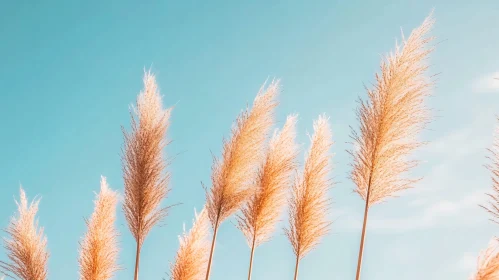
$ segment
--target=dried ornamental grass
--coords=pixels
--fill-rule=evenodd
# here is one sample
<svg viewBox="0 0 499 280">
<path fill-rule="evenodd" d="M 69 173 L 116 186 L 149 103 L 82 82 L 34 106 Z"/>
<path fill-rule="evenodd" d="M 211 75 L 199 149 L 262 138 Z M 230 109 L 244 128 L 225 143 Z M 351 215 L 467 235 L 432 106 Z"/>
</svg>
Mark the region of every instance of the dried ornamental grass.
<svg viewBox="0 0 499 280">
<path fill-rule="evenodd" d="M 428 95 L 432 82 L 426 78 L 425 73 L 428 68 L 425 61 L 432 49 L 426 47 L 434 38 L 426 36 L 435 22 L 430 14 L 421 26 L 415 29 L 401 47 L 397 45 L 395 52 L 389 55 L 381 62 L 381 74 L 376 75 L 376 84 L 373 90 L 368 90 L 368 102 L 359 101 L 360 105 L 357 113 L 360 124 L 360 133 L 352 132 L 355 150 L 350 152 L 353 156 L 353 168 L 351 177 L 357 186 L 355 190 L 365 201 L 364 220 L 358 262 L 356 280 L 360 279 L 365 233 L 369 207 L 395 195 L 399 191 L 409 188 L 418 180 L 404 178 L 403 175 L 417 165 L 417 161 L 408 160 L 407 156 L 424 143 L 417 140 L 418 134 L 430 120 L 429 114 L 424 102 Z"/>
<path fill-rule="evenodd" d="M 166 144 L 165 140 L 171 109 L 163 109 L 161 97 L 154 76 L 150 73 L 146 73 L 144 79 L 144 89 L 137 98 L 137 107 L 134 111 L 136 116 L 131 113 L 131 133 L 124 132 L 124 147 L 122 159 L 125 186 L 123 210 L 130 230 L 136 241 L 136 262 L 134 279 L 138 280 L 141 247 L 146 237 L 152 228 L 165 217 L 167 208 L 160 208 L 161 201 L 167 196 L 168 188 L 169 174 L 165 172 L 166 164 L 162 155 L 162 151 Z"/>
<path fill-rule="evenodd" d="M 295 129 L 297 116 L 293 115 L 288 117 L 286 122 L 280 133 L 276 131 L 271 139 L 265 162 L 258 172 L 253 192 L 248 202 L 244 205 L 238 218 L 238 227 L 244 234 L 251 249 L 248 279 L 251 279 L 254 250 L 261 244 L 269 240 L 281 213 L 282 208 L 286 203 L 286 195 L 292 180 L 293 171 L 296 167 L 297 146 L 295 142 L 296 133 Z"/>
<path fill-rule="evenodd" d="M 311 146 L 306 159 L 303 173 L 301 177 L 297 179 L 292 191 L 292 197 L 290 201 L 289 217 L 290 227 L 284 231 L 291 243 L 296 259 L 294 280 L 296 280 L 298 276 L 299 261 L 307 254 L 318 245 L 322 237 L 328 233 L 331 222 L 327 218 L 327 214 L 330 207 L 330 200 L 327 193 L 331 187 L 331 183 L 329 178 L 329 174 L 332 168 L 331 161 L 330 149 L 333 143 L 331 131 L 326 117 L 322 115 L 314 122 L 314 134 L 311 139 Z"/>
<path fill-rule="evenodd" d="M 20 279 L 25 280 L 47 280 L 48 270 L 47 268 L 49 255 L 47 248 L 47 241 L 42 228 L 38 226 L 38 222 L 36 216 L 38 209 L 39 201 L 37 198 L 29 205 L 25 193 L 21 186 L 20 191 L 20 201 L 16 202 L 18 210 L 18 216 L 12 218 L 9 225 L 5 231 L 10 237 L 10 239 L 4 239 L 4 247 L 7 253 L 10 263 L 0 262 L 0 265 L 5 275 L 11 277 L 16 276 Z"/>
<path fill-rule="evenodd" d="M 114 274 L 119 268 L 117 262 L 119 250 L 117 237 L 118 233 L 114 225 L 116 218 L 116 207 L 118 200 L 118 194 L 109 188 L 105 177 L 101 177 L 101 187 L 100 192 L 97 196 L 95 203 L 95 209 L 89 220 L 86 221 L 87 227 L 87 231 L 80 245 L 80 254 L 79 258 L 80 272 L 80 280 L 107 280 L 112 278 Z"/>
<path fill-rule="evenodd" d="M 477 270 L 474 275 L 469 280 L 499 280 L 499 244 L 498 240 L 494 238 L 489 244 L 488 248 L 486 250 L 482 251 L 478 259 L 477 266 Z"/>
<path fill-rule="evenodd" d="M 210 223 L 207 212 L 204 208 L 199 214 L 195 214 L 196 216 L 191 230 L 187 233 L 184 226 L 184 235 L 179 237 L 180 245 L 175 258 L 175 261 L 170 270 L 172 280 L 201 280 L 205 275 L 207 265 L 209 256 L 210 242 L 209 244 L 210 227 Z"/>
</svg>

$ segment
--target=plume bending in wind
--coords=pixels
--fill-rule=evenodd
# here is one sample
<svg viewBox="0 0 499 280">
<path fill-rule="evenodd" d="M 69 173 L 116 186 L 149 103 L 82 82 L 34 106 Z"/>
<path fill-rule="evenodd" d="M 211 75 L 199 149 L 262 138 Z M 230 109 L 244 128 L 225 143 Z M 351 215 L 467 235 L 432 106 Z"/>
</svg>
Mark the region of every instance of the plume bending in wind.
<svg viewBox="0 0 499 280">
<path fill-rule="evenodd" d="M 266 138 L 273 124 L 273 111 L 277 104 L 275 100 L 279 90 L 279 83 L 275 80 L 265 89 L 263 85 L 254 101 L 252 109 L 244 111 L 237 119 L 229 140 L 224 140 L 222 155 L 221 159 L 214 159 L 212 170 L 212 186 L 210 190 L 206 190 L 206 207 L 210 221 L 214 231 L 207 271 L 205 280 L 209 279 L 214 248 L 219 225 L 227 218 L 236 212 L 249 197 L 251 190 L 250 186 L 256 174 L 256 170 L 264 159 L 265 143 Z"/>
<path fill-rule="evenodd" d="M 295 273 L 294 279 L 296 280 L 298 276 L 299 261 L 308 253 L 318 245 L 322 237 L 328 233 L 331 222 L 327 218 L 328 211 L 330 207 L 330 199 L 327 194 L 332 185 L 329 178 L 329 174 L 332 169 L 331 162 L 330 148 L 333 144 L 331 131 L 326 117 L 322 114 L 314 123 L 314 134 L 311 139 L 311 146 L 306 159 L 302 176 L 297 180 L 292 190 L 292 197 L 290 201 L 289 217 L 290 227 L 284 231 L 291 243 L 296 258 Z"/>
<path fill-rule="evenodd" d="M 80 254 L 79 258 L 80 272 L 80 280 L 105 280 L 112 279 L 113 275 L 119 269 L 117 262 L 119 250 L 117 237 L 118 233 L 115 227 L 116 213 L 116 208 L 118 200 L 118 194 L 110 189 L 108 185 L 105 177 L 101 177 L 101 185 L 100 192 L 97 196 L 95 202 L 95 208 L 89 220 L 86 221 L 88 230 L 80 244 Z"/>
<path fill-rule="evenodd" d="M 124 132 L 124 146 L 122 160 L 125 188 L 123 209 L 128 226 L 136 242 L 136 251 L 135 280 L 138 280 L 141 247 L 146 237 L 152 228 L 165 217 L 167 208 L 160 208 L 161 201 L 167 196 L 168 189 L 169 174 L 165 172 L 166 164 L 162 156 L 162 151 L 166 144 L 165 139 L 170 117 L 171 109 L 162 109 L 162 99 L 159 92 L 154 75 L 149 72 L 144 76 L 144 89 L 137 98 L 137 107 L 131 115 L 131 133 Z"/>
<path fill-rule="evenodd" d="M 282 208 L 286 203 L 286 195 L 292 180 L 292 174 L 296 166 L 297 146 L 295 142 L 296 133 L 295 129 L 297 116 L 293 115 L 288 117 L 286 122 L 281 132 L 276 131 L 271 139 L 265 162 L 258 172 L 253 193 L 246 204 L 244 205 L 238 218 L 238 227 L 244 234 L 251 249 L 248 279 L 251 279 L 254 250 L 261 244 L 270 238 L 281 213 Z"/>
<path fill-rule="evenodd" d="M 182 237 L 179 237 L 180 245 L 176 255 L 174 264 L 171 265 L 170 271 L 172 280 L 201 280 L 205 275 L 207 265 L 209 256 L 210 242 L 209 244 L 210 222 L 208 218 L 207 212 L 204 208 L 199 214 L 194 213 L 196 217 L 193 223 L 191 230 L 187 233 L 184 226 L 184 233 Z"/>
<path fill-rule="evenodd" d="M 48 276 L 48 262 L 49 254 L 47 248 L 47 240 L 44 234 L 43 228 L 39 227 L 36 215 L 38 210 L 39 200 L 35 199 L 32 203 L 28 204 L 27 198 L 25 193 L 21 186 L 20 191 L 20 201 L 16 202 L 18 210 L 18 216 L 12 218 L 9 225 L 5 231 L 10 237 L 10 239 L 4 239 L 4 247 L 7 253 L 10 263 L 0 262 L 0 266 L 4 271 L 6 275 L 12 277 L 13 274 L 18 278 L 24 280 L 46 280 Z"/>
<path fill-rule="evenodd" d="M 435 22 L 431 14 L 425 20 L 421 26 L 415 29 L 401 47 L 397 45 L 395 52 L 387 56 L 381 63 L 381 74 L 376 74 L 376 86 L 368 91 L 368 102 L 359 101 L 360 105 L 357 113 L 360 124 L 360 134 L 352 130 L 352 136 L 356 149 L 350 152 L 353 156 L 353 168 L 351 177 L 357 187 L 355 191 L 365 200 L 364 222 L 363 226 L 356 279 L 360 279 L 360 274 L 368 210 L 371 205 L 381 202 L 402 190 L 409 188 L 418 180 L 405 178 L 401 176 L 417 165 L 417 161 L 407 160 L 408 155 L 423 144 L 417 140 L 417 136 L 430 120 L 429 113 L 424 103 L 428 95 L 432 83 L 425 75 L 427 68 L 425 61 L 432 49 L 427 47 L 433 38 L 426 36 Z"/>
</svg>

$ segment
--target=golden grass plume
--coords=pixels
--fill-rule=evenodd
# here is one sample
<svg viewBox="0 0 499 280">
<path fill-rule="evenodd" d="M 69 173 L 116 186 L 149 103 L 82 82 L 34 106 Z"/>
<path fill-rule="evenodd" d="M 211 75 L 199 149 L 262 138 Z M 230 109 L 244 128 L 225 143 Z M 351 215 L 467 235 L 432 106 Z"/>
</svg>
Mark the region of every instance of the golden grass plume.
<svg viewBox="0 0 499 280">
<path fill-rule="evenodd" d="M 487 166 L 491 173 L 492 181 L 493 193 L 487 194 L 490 199 L 488 206 L 482 206 L 486 211 L 490 213 L 492 217 L 491 220 L 496 223 L 499 223 L 499 126 L 496 129 L 494 140 L 492 147 L 489 149 L 490 155 L 489 157 L 492 162 Z"/>
<path fill-rule="evenodd" d="M 416 166 L 418 162 L 405 158 L 412 152 L 423 144 L 416 139 L 418 134 L 430 120 L 429 112 L 424 103 L 432 84 L 424 75 L 428 67 L 425 61 L 432 49 L 426 46 L 434 39 L 426 36 L 435 22 L 431 15 L 425 19 L 422 25 L 413 31 L 407 40 L 404 40 L 402 48 L 397 44 L 395 51 L 386 57 L 381 64 L 381 73 L 376 75 L 376 84 L 374 88 L 368 90 L 368 101 L 359 101 L 360 105 L 357 114 L 360 124 L 360 134 L 352 129 L 352 136 L 355 148 L 351 153 L 354 159 L 351 177 L 357 186 L 355 191 L 370 205 L 380 202 L 400 191 L 411 187 L 417 180 L 404 178 L 400 176 Z"/>
<path fill-rule="evenodd" d="M 279 90 L 279 85 L 278 81 L 273 81 L 265 90 L 263 85 L 254 101 L 252 109 L 244 111 L 237 119 L 236 123 L 232 130 L 231 136 L 229 140 L 224 140 L 222 156 L 220 160 L 214 159 L 212 170 L 212 187 L 210 191 L 207 191 L 207 209 L 210 220 L 214 228 L 220 223 L 239 209 L 242 203 L 245 202 L 250 194 L 250 186 L 259 165 L 264 157 L 264 148 L 266 137 L 273 124 L 273 110 L 277 104 L 275 100 Z"/>
<path fill-rule="evenodd" d="M 187 233 L 184 226 L 184 233 L 182 237 L 179 237 L 180 245 L 176 255 L 174 264 L 171 265 L 170 272 L 172 280 L 199 280 L 204 278 L 209 256 L 210 242 L 209 244 L 210 227 L 210 223 L 207 212 L 204 208 L 199 214 L 195 213 L 195 218 L 191 230 Z"/>
<path fill-rule="evenodd" d="M 490 241 L 488 248 L 481 252 L 477 264 L 477 270 L 474 274 L 469 280 L 499 280 L 499 241 L 495 238 Z"/>
<path fill-rule="evenodd" d="M 5 231 L 10 237 L 10 239 L 4 239 L 4 247 L 7 253 L 10 263 L 0 262 L 0 266 L 5 274 L 10 277 L 14 275 L 18 278 L 24 280 L 46 280 L 48 276 L 48 269 L 47 269 L 49 254 L 47 248 L 47 240 L 44 234 L 43 228 L 39 227 L 36 217 L 39 203 L 39 199 L 35 199 L 29 205 L 25 193 L 21 186 L 20 191 L 20 201 L 16 202 L 18 210 L 18 216 L 12 218 L 9 225 Z"/>
<path fill-rule="evenodd" d="M 253 192 L 248 202 L 244 205 L 238 218 L 238 227 L 244 234 L 250 247 L 255 248 L 270 238 L 273 231 L 278 220 L 282 209 L 286 202 L 286 195 L 292 180 L 292 174 L 296 167 L 296 158 L 298 149 L 295 140 L 297 115 L 291 115 L 287 119 L 285 124 L 280 132 L 276 131 L 271 139 L 265 162 L 258 172 Z"/>
<path fill-rule="evenodd" d="M 131 133 L 124 132 L 124 148 L 122 154 L 122 165 L 125 185 L 123 211 L 130 230 L 137 243 L 136 254 L 135 280 L 139 279 L 138 274 L 141 247 L 147 235 L 153 227 L 167 215 L 167 208 L 160 208 L 161 201 L 167 196 L 168 190 L 169 173 L 165 172 L 166 164 L 162 156 L 162 151 L 166 144 L 165 139 L 171 113 L 171 109 L 162 109 L 162 99 L 159 92 L 154 75 L 147 71 L 144 78 L 144 89 L 137 98 L 137 106 L 134 111 L 135 115 L 131 113 Z"/>
<path fill-rule="evenodd" d="M 290 227 L 285 232 L 292 245 L 294 253 L 297 259 L 297 263 L 301 259 L 319 243 L 322 237 L 328 233 L 331 222 L 327 218 L 328 211 L 330 207 L 330 199 L 327 194 L 332 185 L 328 175 L 332 169 L 330 149 L 333 143 L 331 131 L 326 116 L 322 115 L 314 122 L 314 133 L 311 139 L 311 146 L 306 159 L 302 176 L 297 180 L 292 190 L 292 197 L 290 201 L 289 218 Z"/>
<path fill-rule="evenodd" d="M 117 262 L 119 250 L 118 243 L 118 233 L 114 225 L 116 218 L 116 208 L 118 200 L 118 194 L 109 188 L 105 177 L 101 177 L 101 185 L 100 192 L 97 196 L 95 202 L 95 208 L 89 220 L 86 221 L 88 230 L 80 244 L 79 258 L 80 272 L 80 280 L 107 280 L 112 278 L 114 274 L 119 268 Z"/>
</svg>

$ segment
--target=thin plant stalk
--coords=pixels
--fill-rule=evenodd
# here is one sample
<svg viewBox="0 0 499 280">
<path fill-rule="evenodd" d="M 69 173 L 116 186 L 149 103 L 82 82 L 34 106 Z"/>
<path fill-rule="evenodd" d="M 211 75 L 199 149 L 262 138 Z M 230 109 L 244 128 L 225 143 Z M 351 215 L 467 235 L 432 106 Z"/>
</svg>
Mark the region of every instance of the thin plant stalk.
<svg viewBox="0 0 499 280">
<path fill-rule="evenodd" d="M 265 141 L 270 130 L 273 124 L 273 112 L 278 103 L 275 100 L 279 90 L 279 85 L 278 81 L 274 81 L 265 89 L 263 85 L 254 101 L 252 109 L 244 111 L 238 118 L 232 130 L 230 139 L 224 142 L 222 156 L 220 160 L 214 159 L 212 170 L 212 186 L 210 190 L 206 189 L 206 207 L 211 224 L 214 232 L 213 235 L 206 275 L 205 279 L 209 280 L 218 231 L 221 223 L 237 211 L 241 206 L 251 196 L 251 186 L 257 170 L 264 158 L 265 145 Z"/>
<path fill-rule="evenodd" d="M 405 159 L 409 154 L 423 144 L 415 138 L 429 121 L 428 111 L 423 102 L 429 94 L 429 90 L 432 83 L 424 75 L 428 67 L 424 63 L 432 49 L 427 48 L 428 43 L 434 38 L 425 37 L 433 25 L 434 21 L 431 15 L 425 19 L 422 25 L 413 31 L 401 48 L 397 45 L 395 53 L 389 55 L 381 64 L 381 74 L 375 76 L 377 83 L 374 89 L 368 91 L 369 102 L 361 101 L 357 114 L 360 121 L 360 135 L 353 131 L 352 136 L 356 150 L 349 152 L 353 155 L 354 161 L 351 177 L 357 187 L 355 191 L 365 200 L 364 215 L 356 275 L 356 280 L 360 280 L 363 255 L 364 251 L 369 210 L 371 206 L 393 196 L 400 191 L 409 188 L 420 179 L 405 179 L 400 176 L 415 167 L 418 162 Z"/>
<path fill-rule="evenodd" d="M 159 93 L 154 75 L 147 71 L 144 77 L 144 89 L 137 98 L 137 106 L 131 114 L 131 133 L 124 132 L 125 143 L 122 155 L 122 167 L 124 175 L 125 188 L 123 209 L 128 226 L 136 242 L 136 249 L 134 279 L 138 280 L 140 264 L 140 255 L 143 243 L 150 230 L 167 215 L 167 208 L 160 208 L 161 201 L 167 196 L 169 189 L 168 185 L 169 173 L 165 172 L 166 164 L 163 159 L 162 150 L 167 144 L 165 140 L 171 109 L 162 109 L 162 98 Z"/>
</svg>

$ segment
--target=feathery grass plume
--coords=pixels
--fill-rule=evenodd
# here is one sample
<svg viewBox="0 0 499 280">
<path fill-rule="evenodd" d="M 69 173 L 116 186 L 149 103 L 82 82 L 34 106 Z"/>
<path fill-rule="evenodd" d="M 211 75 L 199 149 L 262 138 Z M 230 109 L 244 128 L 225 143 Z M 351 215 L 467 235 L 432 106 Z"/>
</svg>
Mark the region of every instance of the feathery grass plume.
<svg viewBox="0 0 499 280">
<path fill-rule="evenodd" d="M 14 279 L 13 275 L 22 280 L 47 280 L 48 270 L 47 266 L 49 255 L 47 248 L 47 240 L 44 234 L 43 228 L 38 226 L 38 221 L 36 218 L 39 203 L 39 199 L 35 199 L 29 205 L 24 191 L 21 186 L 20 191 L 20 201 L 16 202 L 18 209 L 18 216 L 12 218 L 9 225 L 5 231 L 10 237 L 10 239 L 4 239 L 4 247 L 7 253 L 10 263 L 0 262 L 0 267 L 4 270 L 3 273 Z"/>
<path fill-rule="evenodd" d="M 172 280 L 201 280 L 205 275 L 206 268 L 208 261 L 210 245 L 209 241 L 210 229 L 210 223 L 207 212 L 204 208 L 199 214 L 194 213 L 196 217 L 193 223 L 191 230 L 187 233 L 184 226 L 184 235 L 179 237 L 180 245 L 175 258 L 175 263 L 171 267 L 170 271 Z"/>
<path fill-rule="evenodd" d="M 286 203 L 286 194 L 292 179 L 292 174 L 296 166 L 297 146 L 295 142 L 296 131 L 295 130 L 297 115 L 288 116 L 284 126 L 281 132 L 276 131 L 271 139 L 265 162 L 259 170 L 255 183 L 253 193 L 248 201 L 241 210 L 242 214 L 238 218 L 238 227 L 244 234 L 251 249 L 248 279 L 251 279 L 254 250 L 261 244 L 267 241 L 271 236 L 283 207 Z"/>
<path fill-rule="evenodd" d="M 122 165 L 125 186 L 123 210 L 130 230 L 136 241 L 136 258 L 134 279 L 138 280 L 140 256 L 142 245 L 147 235 L 154 226 L 165 217 L 167 208 L 160 208 L 161 201 L 167 196 L 169 175 L 165 170 L 166 166 L 162 156 L 162 151 L 166 144 L 165 140 L 171 109 L 163 110 L 162 101 L 153 73 L 147 72 L 144 78 L 144 89 L 137 98 L 137 107 L 134 111 L 136 116 L 131 113 L 131 132 L 129 133 L 123 130 L 125 143 L 122 154 Z"/>
<path fill-rule="evenodd" d="M 114 225 L 116 218 L 116 207 L 118 200 L 118 194 L 110 189 L 106 181 L 106 177 L 101 177 L 101 187 L 100 192 L 97 196 L 95 202 L 95 209 L 89 220 L 86 220 L 88 230 L 80 244 L 79 258 L 80 272 L 80 280 L 104 280 L 111 279 L 115 273 L 119 268 L 117 264 L 118 253 L 119 251 L 117 238 L 118 233 Z"/>
<path fill-rule="evenodd" d="M 311 139 L 311 146 L 306 159 L 302 176 L 296 180 L 292 190 L 292 197 L 290 201 L 289 218 L 290 228 L 284 230 L 291 243 L 296 258 L 295 273 L 294 279 L 296 280 L 298 276 L 299 261 L 308 253 L 318 245 L 322 237 L 328 233 L 331 222 L 327 220 L 327 215 L 330 205 L 330 199 L 327 194 L 331 186 L 329 175 L 332 168 L 331 163 L 331 157 L 329 150 L 333 144 L 331 131 L 327 119 L 325 115 L 321 115 L 314 123 L 314 134 Z"/>
<path fill-rule="evenodd" d="M 493 189 L 493 193 L 486 194 L 490 197 L 489 207 L 481 205 L 482 209 L 483 208 L 492 215 L 491 221 L 496 222 L 494 223 L 499 223 L 499 126 L 496 130 L 493 145 L 489 150 L 490 154 L 489 158 L 491 159 L 492 163 L 487 166 L 491 173 Z"/>
<path fill-rule="evenodd" d="M 353 156 L 353 168 L 351 177 L 357 187 L 355 191 L 365 200 L 365 208 L 364 219 L 358 263 L 356 280 L 360 279 L 360 275 L 368 210 L 370 206 L 393 196 L 399 191 L 409 188 L 418 180 L 404 178 L 401 176 L 417 165 L 417 161 L 407 160 L 408 155 L 423 144 L 415 138 L 430 120 L 429 114 L 424 102 L 429 93 L 432 82 L 424 76 L 427 68 L 425 61 L 432 49 L 426 47 L 434 38 L 426 36 L 435 22 L 431 14 L 425 20 L 421 26 L 414 30 L 404 43 L 402 48 L 397 45 L 395 52 L 387 56 L 381 63 L 381 74 L 376 75 L 377 83 L 374 88 L 368 91 L 369 101 L 365 102 L 361 100 L 357 113 L 360 124 L 360 134 L 352 130 L 352 136 L 356 150 L 350 152 Z"/>
<path fill-rule="evenodd" d="M 278 81 L 273 81 L 266 89 L 263 85 L 254 101 L 252 109 L 244 111 L 237 119 L 236 123 L 232 130 L 231 137 L 228 141 L 224 140 L 222 156 L 220 160 L 214 159 L 212 170 L 212 186 L 210 190 L 206 190 L 206 207 L 211 224 L 214 231 L 207 270 L 205 280 L 209 279 L 213 254 L 216 241 L 217 232 L 220 224 L 227 218 L 237 211 L 248 198 L 251 193 L 250 187 L 259 166 L 264 159 L 265 141 L 268 134 L 273 124 L 273 110 L 277 105 L 275 99 L 279 90 L 279 85 Z"/>
<path fill-rule="evenodd" d="M 488 248 L 480 253 L 477 264 L 477 270 L 475 274 L 469 280 L 499 280 L 499 241 L 495 238 L 490 241 Z"/>
</svg>

